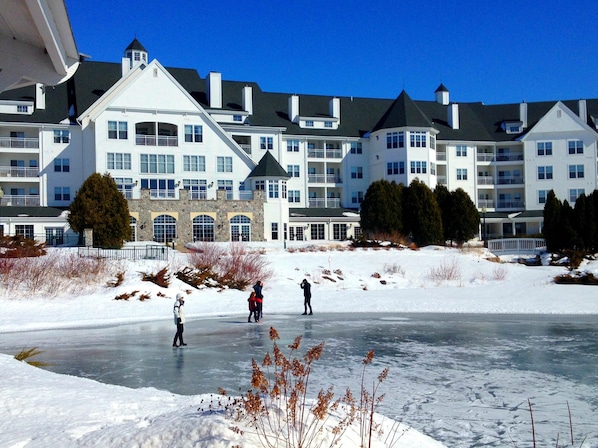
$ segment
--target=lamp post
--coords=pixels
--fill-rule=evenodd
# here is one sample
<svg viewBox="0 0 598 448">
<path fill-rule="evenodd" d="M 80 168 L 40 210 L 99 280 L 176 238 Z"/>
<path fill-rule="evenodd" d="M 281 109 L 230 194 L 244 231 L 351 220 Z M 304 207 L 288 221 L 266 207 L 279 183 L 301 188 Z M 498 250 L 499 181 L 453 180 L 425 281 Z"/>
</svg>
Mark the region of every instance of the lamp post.
<svg viewBox="0 0 598 448">
<path fill-rule="evenodd" d="M 482 233 L 484 246 L 486 246 L 486 207 L 482 207 L 483 222 L 482 227 L 483 225 Z"/>
</svg>

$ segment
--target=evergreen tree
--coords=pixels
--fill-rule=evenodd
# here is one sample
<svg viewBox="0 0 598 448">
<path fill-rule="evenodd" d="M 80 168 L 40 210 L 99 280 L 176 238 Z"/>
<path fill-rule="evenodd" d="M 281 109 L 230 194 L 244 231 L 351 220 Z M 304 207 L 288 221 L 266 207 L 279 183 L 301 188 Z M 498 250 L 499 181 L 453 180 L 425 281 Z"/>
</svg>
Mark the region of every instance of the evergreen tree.
<svg viewBox="0 0 598 448">
<path fill-rule="evenodd" d="M 427 185 L 416 178 L 407 189 L 405 197 L 404 208 L 404 219 L 407 224 L 407 229 L 411 233 L 414 240 L 419 246 L 424 246 L 432 244 L 444 244 L 443 234 L 441 212 L 433 193 Z"/>
<path fill-rule="evenodd" d="M 385 180 L 380 180 L 372 183 L 368 188 L 361 204 L 360 217 L 360 224 L 365 234 L 390 234 L 394 232 L 400 232 L 402 228 L 402 216 L 401 199 L 403 187 L 395 182 L 391 183 Z"/>
<path fill-rule="evenodd" d="M 575 232 L 578 238 L 578 241 L 574 241 L 574 246 L 580 249 L 588 250 L 592 247 L 593 225 L 594 226 L 591 200 L 584 194 L 581 194 L 577 199 L 575 203 L 573 212 L 574 218 L 573 223 Z"/>
<path fill-rule="evenodd" d="M 452 242 L 453 238 L 452 216 L 453 200 L 452 196 L 447 187 L 443 184 L 438 184 L 434 190 L 434 195 L 440 209 L 441 215 L 444 238 Z"/>
<path fill-rule="evenodd" d="M 555 195 L 554 190 L 550 190 L 547 196 L 543 212 L 543 227 L 542 232 L 547 246 L 547 250 L 554 252 L 563 248 L 560 232 L 561 212 L 562 205 Z"/>
<path fill-rule="evenodd" d="M 81 186 L 70 207 L 70 214 L 67 220 L 73 230 L 80 233 L 89 228 L 93 229 L 93 239 L 95 247 L 122 247 L 123 242 L 131 238 L 131 231 L 128 204 L 123 194 L 119 191 L 115 182 L 108 173 L 103 175 L 94 172 Z"/>
<path fill-rule="evenodd" d="M 449 239 L 461 245 L 476 236 L 478 232 L 480 224 L 480 215 L 475 205 L 466 192 L 463 189 L 459 188 L 451 193 L 451 211 L 449 218 L 451 222 L 450 226 L 452 233 L 448 235 Z M 444 238 L 447 238 L 446 233 Z"/>
<path fill-rule="evenodd" d="M 580 240 L 575 230 L 574 221 L 575 220 L 574 211 L 567 200 L 565 200 L 561 208 L 559 231 L 560 241 L 560 247 L 566 249 L 576 249 Z"/>
</svg>

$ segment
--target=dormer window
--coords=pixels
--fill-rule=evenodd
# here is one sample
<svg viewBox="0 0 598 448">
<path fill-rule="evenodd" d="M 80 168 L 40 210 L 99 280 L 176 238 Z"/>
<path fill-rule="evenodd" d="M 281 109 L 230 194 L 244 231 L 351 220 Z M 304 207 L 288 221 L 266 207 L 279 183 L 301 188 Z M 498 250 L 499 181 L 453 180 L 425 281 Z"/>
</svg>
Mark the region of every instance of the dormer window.
<svg viewBox="0 0 598 448">
<path fill-rule="evenodd" d="M 523 122 L 519 121 L 506 121 L 502 123 L 502 129 L 508 134 L 518 134 L 522 132 L 522 128 Z"/>
</svg>

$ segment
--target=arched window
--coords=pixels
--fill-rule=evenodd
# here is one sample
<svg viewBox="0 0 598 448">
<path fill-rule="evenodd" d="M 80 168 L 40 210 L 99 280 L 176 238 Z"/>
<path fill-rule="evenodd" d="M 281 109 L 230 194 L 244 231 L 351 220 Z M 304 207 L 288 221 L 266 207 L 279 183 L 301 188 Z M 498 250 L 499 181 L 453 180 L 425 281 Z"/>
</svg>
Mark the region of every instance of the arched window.
<svg viewBox="0 0 598 448">
<path fill-rule="evenodd" d="M 154 241 L 162 243 L 172 242 L 176 237 L 176 219 L 168 215 L 160 215 L 154 219 L 153 223 L 154 229 Z"/>
<path fill-rule="evenodd" d="M 251 220 L 247 217 L 243 215 L 237 215 L 230 219 L 231 237 L 231 241 L 250 241 L 251 229 Z"/>
<path fill-rule="evenodd" d="M 214 232 L 214 220 L 212 217 L 205 215 L 199 215 L 193 219 L 193 241 L 213 242 L 215 241 Z"/>
<path fill-rule="evenodd" d="M 131 216 L 130 217 L 131 237 L 130 241 L 137 241 L 137 236 L 136 232 L 137 228 L 137 220 L 135 217 Z"/>
</svg>

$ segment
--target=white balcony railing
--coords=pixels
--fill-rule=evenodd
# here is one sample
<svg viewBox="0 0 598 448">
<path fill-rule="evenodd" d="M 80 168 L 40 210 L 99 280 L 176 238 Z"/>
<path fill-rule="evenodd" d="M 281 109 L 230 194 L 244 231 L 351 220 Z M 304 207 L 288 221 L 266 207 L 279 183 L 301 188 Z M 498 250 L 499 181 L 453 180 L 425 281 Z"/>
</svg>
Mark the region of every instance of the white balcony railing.
<svg viewBox="0 0 598 448">
<path fill-rule="evenodd" d="M 308 202 L 310 208 L 340 208 L 340 198 L 326 198 L 328 199 L 320 198 L 310 198 Z"/>
<path fill-rule="evenodd" d="M 0 205 L 5 206 L 40 206 L 40 197 L 36 195 L 4 195 L 0 200 Z"/>
<path fill-rule="evenodd" d="M 341 183 L 341 179 L 336 176 L 337 175 L 331 174 L 309 174 L 308 177 L 308 183 Z"/>
<path fill-rule="evenodd" d="M 497 184 L 500 185 L 507 185 L 522 184 L 524 183 L 523 178 L 524 177 L 519 176 L 515 177 L 509 176 L 511 177 L 499 177 L 498 180 Z"/>
<path fill-rule="evenodd" d="M 136 135 L 136 145 L 147 146 L 167 146 L 171 147 L 178 146 L 178 136 L 167 136 L 145 135 Z"/>
<path fill-rule="evenodd" d="M 35 149 L 39 149 L 39 138 L 28 138 L 6 137 L 0 137 L 0 148 L 18 148 Z"/>
<path fill-rule="evenodd" d="M 21 178 L 30 177 L 34 178 L 38 177 L 39 173 L 39 168 L 22 167 L 0 166 L 0 177 L 17 177 Z"/>
<path fill-rule="evenodd" d="M 308 158 L 335 159 L 342 159 L 342 149 L 308 149 Z"/>
<path fill-rule="evenodd" d="M 494 200 L 490 199 L 478 199 L 478 208 L 482 209 L 484 208 L 489 209 L 493 209 L 494 207 Z"/>
<path fill-rule="evenodd" d="M 177 189 L 151 189 L 150 192 L 150 198 L 153 199 L 176 199 L 177 197 Z"/>
<path fill-rule="evenodd" d="M 491 176 L 480 176 L 479 178 L 478 176 L 477 183 L 479 185 L 493 185 L 494 181 L 494 178 Z"/>
</svg>

